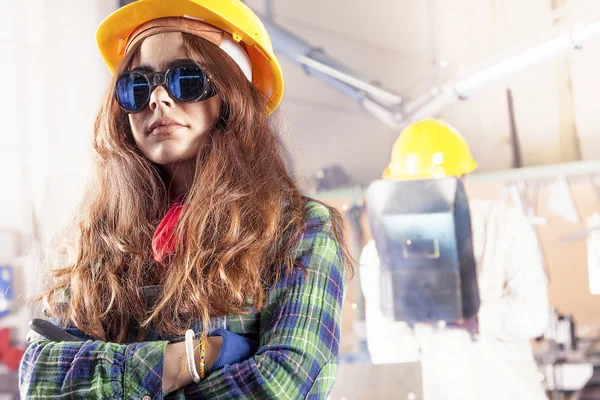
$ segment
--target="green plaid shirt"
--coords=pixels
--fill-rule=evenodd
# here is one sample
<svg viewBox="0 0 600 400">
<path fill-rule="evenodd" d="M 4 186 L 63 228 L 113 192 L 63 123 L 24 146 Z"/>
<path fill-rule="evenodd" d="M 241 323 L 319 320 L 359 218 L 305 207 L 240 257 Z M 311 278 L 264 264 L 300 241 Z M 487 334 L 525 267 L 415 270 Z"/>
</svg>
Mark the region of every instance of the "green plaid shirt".
<svg viewBox="0 0 600 400">
<path fill-rule="evenodd" d="M 165 396 L 162 390 L 162 380 L 164 351 L 168 341 L 151 341 L 129 344 L 119 344 L 90 340 L 78 342 L 54 342 L 43 339 L 30 344 L 22 360 L 19 372 L 21 397 L 35 399 L 85 398 L 90 399 L 271 399 L 326 398 L 333 386 L 337 369 L 341 326 L 341 311 L 345 290 L 345 280 L 340 247 L 334 236 L 329 211 L 318 202 L 306 202 L 307 219 L 302 240 L 293 251 L 294 258 L 308 269 L 307 275 L 300 269 L 285 277 L 270 290 L 268 305 L 259 313 L 215 319 L 214 324 L 230 331 L 259 339 L 259 348 L 253 357 L 245 361 L 227 366 L 210 374 L 206 379 Z"/>
</svg>

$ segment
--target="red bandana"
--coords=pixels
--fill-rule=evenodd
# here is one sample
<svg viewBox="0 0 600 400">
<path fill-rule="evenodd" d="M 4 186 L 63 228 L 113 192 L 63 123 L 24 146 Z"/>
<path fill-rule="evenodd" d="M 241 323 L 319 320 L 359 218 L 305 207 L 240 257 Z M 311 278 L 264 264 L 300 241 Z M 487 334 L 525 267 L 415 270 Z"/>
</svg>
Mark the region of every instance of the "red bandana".
<svg viewBox="0 0 600 400">
<path fill-rule="evenodd" d="M 152 242 L 152 246 L 154 258 L 157 262 L 162 263 L 166 256 L 174 253 L 176 242 L 175 230 L 181 213 L 184 206 L 177 201 L 168 211 L 159 224 L 154 234 Z"/>
</svg>

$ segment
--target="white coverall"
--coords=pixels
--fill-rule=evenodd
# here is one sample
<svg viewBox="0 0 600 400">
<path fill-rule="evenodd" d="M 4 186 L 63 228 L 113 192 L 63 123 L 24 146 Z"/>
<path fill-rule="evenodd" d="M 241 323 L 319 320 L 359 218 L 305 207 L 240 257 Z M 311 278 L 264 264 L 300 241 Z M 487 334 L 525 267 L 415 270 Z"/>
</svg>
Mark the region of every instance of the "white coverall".
<svg viewBox="0 0 600 400">
<path fill-rule="evenodd" d="M 548 312 L 547 279 L 535 234 L 525 215 L 517 209 L 505 204 L 471 200 L 470 205 L 474 253 L 477 266 L 481 304 L 478 316 L 479 335 L 474 341 L 466 330 L 455 328 L 441 328 L 428 324 L 416 324 L 413 331 L 405 323 L 389 320 L 382 315 L 380 308 L 379 259 L 374 241 L 370 241 L 364 248 L 360 258 L 360 278 L 365 299 L 367 340 L 373 363 L 393 363 L 420 360 L 422 367 L 424 400 L 492 400 L 499 399 L 538 400 L 547 399 L 542 386 L 541 377 L 534 361 L 529 340 L 541 336 L 547 327 Z"/>
</svg>

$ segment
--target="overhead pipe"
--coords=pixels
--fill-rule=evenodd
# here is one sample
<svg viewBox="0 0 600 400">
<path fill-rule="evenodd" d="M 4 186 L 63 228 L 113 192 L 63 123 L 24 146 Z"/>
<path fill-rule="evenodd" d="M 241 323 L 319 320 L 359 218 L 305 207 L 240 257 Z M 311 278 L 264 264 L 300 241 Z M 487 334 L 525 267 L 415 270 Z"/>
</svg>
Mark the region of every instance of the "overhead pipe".
<svg viewBox="0 0 600 400">
<path fill-rule="evenodd" d="M 387 91 L 372 84 L 364 81 L 350 73 L 342 70 L 340 67 L 331 66 L 332 62 L 328 61 L 328 56 L 319 49 L 312 54 L 307 56 L 298 56 L 297 60 L 310 70 L 314 71 L 318 71 L 331 77 L 356 88 L 372 96 L 386 101 L 392 104 L 400 105 L 402 101 L 402 97 Z M 323 61 L 319 60 L 320 57 Z"/>
<path fill-rule="evenodd" d="M 308 75 L 312 75 L 363 106 L 365 110 L 390 127 L 401 128 L 409 122 L 438 114 L 443 109 L 454 102 L 467 99 L 479 90 L 496 81 L 538 63 L 563 56 L 574 49 L 580 49 L 586 41 L 600 36 L 600 20 L 594 20 L 589 23 L 565 29 L 566 24 L 559 25 L 563 30 L 552 30 L 553 34 L 547 39 L 539 40 L 521 49 L 493 59 L 489 62 L 483 63 L 462 73 L 456 78 L 428 90 L 421 95 L 409 101 L 397 94 L 374 84 L 367 78 L 353 71 L 318 48 L 274 22 L 271 18 L 265 17 L 263 22 L 271 37 L 275 51 L 300 65 Z"/>
<path fill-rule="evenodd" d="M 283 55 L 301 65 L 306 73 L 314 76 L 340 91 L 338 83 L 342 83 L 354 89 L 353 93 L 350 97 L 357 101 L 361 102 L 367 95 L 384 101 L 392 106 L 399 106 L 402 102 L 401 96 L 371 83 L 367 78 L 351 70 L 341 63 L 335 60 L 323 51 L 282 27 L 267 16 L 263 21 L 271 38 L 274 49 L 277 53 Z M 344 90 L 344 94 L 348 95 L 348 90 Z"/>
<path fill-rule="evenodd" d="M 496 57 L 493 61 L 480 64 L 480 65 L 464 72 L 459 77 L 431 90 L 424 95 L 425 101 L 421 100 L 422 105 L 413 105 L 411 101 L 405 107 L 408 113 L 407 118 L 411 120 L 423 114 L 427 116 L 435 115 L 449 105 L 459 100 L 465 100 L 481 89 L 496 81 L 536 64 L 563 56 L 572 50 L 581 49 L 584 43 L 591 39 L 600 37 L 600 19 L 584 25 L 575 27 L 567 31 L 555 30 L 553 35 L 547 39 L 535 42 L 522 50 L 507 54 L 502 57 Z M 448 95 L 453 92 L 453 96 Z"/>
<path fill-rule="evenodd" d="M 272 1 L 270 0 L 265 0 L 265 14 L 267 18 L 271 19 L 273 15 L 272 8 Z"/>
<path fill-rule="evenodd" d="M 585 26 L 577 27 L 568 32 L 560 31 L 549 38 L 540 42 L 534 43 L 521 51 L 501 57 L 475 68 L 466 76 L 456 81 L 453 86 L 458 96 L 462 98 L 467 98 L 480 87 L 533 65 L 562 56 L 574 49 L 580 49 L 585 41 L 600 34 L 600 21 L 595 21 Z"/>
</svg>

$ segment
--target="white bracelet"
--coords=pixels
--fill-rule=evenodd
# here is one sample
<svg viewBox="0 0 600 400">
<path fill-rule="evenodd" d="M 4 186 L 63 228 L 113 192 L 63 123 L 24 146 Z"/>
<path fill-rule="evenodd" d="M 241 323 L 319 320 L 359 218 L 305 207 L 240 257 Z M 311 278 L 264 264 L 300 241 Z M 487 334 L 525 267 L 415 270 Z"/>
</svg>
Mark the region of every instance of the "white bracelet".
<svg viewBox="0 0 600 400">
<path fill-rule="evenodd" d="M 194 353 L 193 340 L 195 336 L 195 332 L 192 329 L 186 330 L 185 337 L 186 353 L 188 365 L 190 372 L 192 378 L 195 383 L 199 383 L 201 379 L 197 371 L 194 357 Z"/>
</svg>

